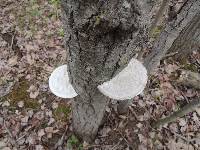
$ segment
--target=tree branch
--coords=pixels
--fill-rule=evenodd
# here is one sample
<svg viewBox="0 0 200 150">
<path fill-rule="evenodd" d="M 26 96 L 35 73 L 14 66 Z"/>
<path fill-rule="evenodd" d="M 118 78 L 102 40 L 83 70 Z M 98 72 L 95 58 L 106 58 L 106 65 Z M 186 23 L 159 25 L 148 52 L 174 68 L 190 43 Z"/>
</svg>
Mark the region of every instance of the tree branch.
<svg viewBox="0 0 200 150">
<path fill-rule="evenodd" d="M 195 100 L 185 106 L 181 109 L 179 111 L 175 112 L 171 115 L 168 117 L 161 119 L 154 123 L 152 125 L 153 128 L 157 128 L 167 123 L 168 123 L 172 122 L 176 120 L 176 118 L 181 117 L 188 113 L 193 111 L 198 107 L 200 106 L 200 102 L 199 100 Z"/>
</svg>

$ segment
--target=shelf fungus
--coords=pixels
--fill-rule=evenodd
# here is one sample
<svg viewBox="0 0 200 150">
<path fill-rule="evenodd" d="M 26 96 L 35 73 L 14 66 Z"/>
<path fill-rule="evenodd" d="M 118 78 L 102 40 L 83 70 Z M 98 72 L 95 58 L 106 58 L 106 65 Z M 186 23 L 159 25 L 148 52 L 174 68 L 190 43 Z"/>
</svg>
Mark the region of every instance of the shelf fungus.
<svg viewBox="0 0 200 150">
<path fill-rule="evenodd" d="M 109 97 L 113 99 L 119 100 L 123 100 L 130 99 L 140 94 L 144 89 L 146 85 L 147 81 L 147 71 L 143 64 L 136 59 L 134 58 L 131 59 L 131 60 L 125 68 L 114 77 L 110 80 L 98 86 L 98 88 L 100 91 L 100 92 Z"/>
<path fill-rule="evenodd" d="M 119 100 L 123 100 L 130 99 L 140 94 L 144 89 L 146 85 L 147 81 L 147 71 L 143 64 L 136 59 L 134 57 L 123 70 L 113 78 L 109 81 L 105 82 L 97 87 L 100 91 L 102 93 L 106 96 L 107 96 L 113 99 Z M 51 75 L 49 79 L 49 86 L 52 93 L 59 97 L 64 98 L 72 98 L 76 96 L 77 96 L 77 94 L 74 89 L 72 85 L 70 84 L 69 79 L 67 68 L 67 65 L 62 65 L 54 70 Z"/>
<path fill-rule="evenodd" d="M 77 94 L 74 89 L 72 85 L 70 84 L 69 79 L 67 68 L 67 65 L 64 65 L 60 66 L 53 71 L 49 78 L 49 86 L 52 93 L 59 97 L 64 98 L 72 98 L 76 96 L 77 96 Z"/>
</svg>

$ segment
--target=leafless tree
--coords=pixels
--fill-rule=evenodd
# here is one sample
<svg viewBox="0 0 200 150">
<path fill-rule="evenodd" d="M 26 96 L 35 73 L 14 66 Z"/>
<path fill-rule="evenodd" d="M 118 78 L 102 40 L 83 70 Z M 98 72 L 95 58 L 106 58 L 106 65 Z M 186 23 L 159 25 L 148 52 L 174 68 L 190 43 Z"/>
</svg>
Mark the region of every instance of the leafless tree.
<svg viewBox="0 0 200 150">
<path fill-rule="evenodd" d="M 97 86 L 112 78 L 127 65 L 131 58 L 135 57 L 142 52 L 147 45 L 149 38 L 149 31 L 152 30 L 152 24 L 155 24 L 155 19 L 160 20 L 157 18 L 153 17 L 152 9 L 156 3 L 156 1 L 148 0 L 62 0 L 63 18 L 66 37 L 66 49 L 68 53 L 68 57 L 67 61 L 70 80 L 75 89 L 78 94 L 78 96 L 73 99 L 72 104 L 73 127 L 75 132 L 79 137 L 88 142 L 91 142 L 95 137 L 104 117 L 105 109 L 109 102 L 109 98 L 100 93 Z M 150 75 L 157 66 L 162 58 L 169 52 L 179 52 L 179 54 L 185 54 L 199 47 L 200 43 L 200 0 L 186 0 L 179 10 L 173 14 L 166 24 L 159 36 L 153 45 L 152 50 L 144 59 L 144 64 L 147 69 Z M 127 102 L 129 101 L 124 101 L 121 108 L 122 110 Z"/>
</svg>

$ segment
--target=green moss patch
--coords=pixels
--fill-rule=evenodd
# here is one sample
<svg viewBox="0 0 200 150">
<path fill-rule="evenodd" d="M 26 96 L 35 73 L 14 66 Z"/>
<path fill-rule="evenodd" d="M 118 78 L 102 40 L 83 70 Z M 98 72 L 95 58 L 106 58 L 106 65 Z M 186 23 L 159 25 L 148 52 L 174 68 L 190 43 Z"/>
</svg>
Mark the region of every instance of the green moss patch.
<svg viewBox="0 0 200 150">
<path fill-rule="evenodd" d="M 76 136 L 72 135 L 71 138 L 70 136 L 67 142 L 67 149 L 72 149 L 83 150 L 83 146 L 80 142 Z"/>
<path fill-rule="evenodd" d="M 17 85 L 16 84 L 13 90 L 6 96 L 4 97 L 10 102 L 11 106 L 16 107 L 17 107 L 18 102 L 23 101 L 24 103 L 24 107 L 27 108 L 37 109 L 39 107 L 39 103 L 35 99 L 31 99 L 28 92 L 27 91 L 29 87 L 29 85 L 27 81 L 26 80 L 22 80 L 24 81 L 20 81 Z"/>
<path fill-rule="evenodd" d="M 183 69 L 192 71 L 193 72 L 198 72 L 198 67 L 194 64 L 186 64 L 183 68 Z"/>
<path fill-rule="evenodd" d="M 151 32 L 150 35 L 153 39 L 154 38 L 158 37 L 161 32 L 163 28 L 163 26 L 159 26 L 155 27 Z"/>
<path fill-rule="evenodd" d="M 68 120 L 69 115 L 71 111 L 70 105 L 69 107 L 68 105 L 64 103 L 60 103 L 57 108 L 53 111 L 53 114 L 55 119 L 60 121 L 64 121 L 64 122 Z"/>
</svg>

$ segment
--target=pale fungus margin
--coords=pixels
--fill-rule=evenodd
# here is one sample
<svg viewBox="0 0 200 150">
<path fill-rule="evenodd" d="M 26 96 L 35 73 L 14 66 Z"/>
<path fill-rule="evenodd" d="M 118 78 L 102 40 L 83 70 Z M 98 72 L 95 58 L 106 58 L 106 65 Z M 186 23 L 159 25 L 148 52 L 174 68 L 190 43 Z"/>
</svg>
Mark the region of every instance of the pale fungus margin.
<svg viewBox="0 0 200 150">
<path fill-rule="evenodd" d="M 101 93 L 110 98 L 117 100 L 125 100 L 130 99 L 142 93 L 146 85 L 148 77 L 147 75 L 147 71 L 143 64 L 141 62 L 134 58 L 132 58 L 126 67 L 113 78 L 110 80 L 105 82 L 97 87 L 100 91 Z M 72 98 L 78 95 L 69 81 L 69 77 L 67 69 L 67 65 L 62 65 L 55 69 L 50 76 L 49 81 L 49 86 L 52 93 L 59 97 L 64 98 Z"/>
<path fill-rule="evenodd" d="M 70 82 L 69 81 L 69 77 L 67 69 L 67 65 L 64 65 L 57 67 L 51 74 L 49 78 L 49 87 L 52 93 L 59 97 L 64 98 L 72 98 L 76 96 L 77 96 L 77 94 L 74 89 Z"/>
<path fill-rule="evenodd" d="M 147 71 L 143 64 L 136 59 L 134 58 L 132 58 L 126 67 L 118 74 L 113 78 L 110 80 L 98 86 L 98 88 L 100 91 L 100 92 L 109 97 L 113 99 L 119 100 L 123 100 L 130 99 L 142 93 L 146 85 L 148 77 L 147 76 Z"/>
</svg>

